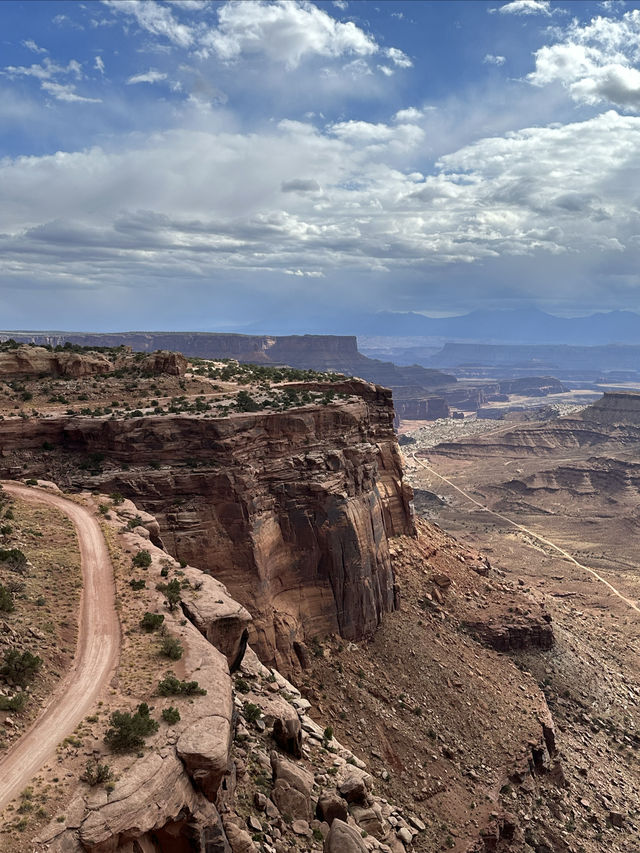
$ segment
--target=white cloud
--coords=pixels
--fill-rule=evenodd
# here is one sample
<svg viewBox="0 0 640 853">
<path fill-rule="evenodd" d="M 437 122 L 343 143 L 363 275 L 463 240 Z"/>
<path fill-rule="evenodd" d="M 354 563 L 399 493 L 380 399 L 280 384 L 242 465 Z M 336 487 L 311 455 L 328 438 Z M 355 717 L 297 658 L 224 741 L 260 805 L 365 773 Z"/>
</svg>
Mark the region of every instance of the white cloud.
<svg viewBox="0 0 640 853">
<path fill-rule="evenodd" d="M 308 0 L 254 0 L 250 2 L 237 2 L 230 0 L 217 7 L 217 25 L 211 25 L 208 19 L 180 18 L 178 13 L 183 9 L 195 8 L 188 3 L 172 1 L 172 6 L 151 0 L 101 0 L 115 14 L 130 17 L 147 33 L 177 48 L 182 48 L 203 60 L 213 55 L 224 62 L 262 58 L 295 70 L 303 61 L 315 57 L 335 59 L 352 56 L 357 61 L 376 54 L 383 54 L 390 63 L 377 66 L 388 76 L 396 68 L 410 68 L 413 61 L 399 48 L 391 47 L 382 49 L 373 37 L 351 21 L 340 21 Z"/>
<path fill-rule="evenodd" d="M 558 81 L 566 88 L 575 101 L 588 104 L 607 102 L 624 108 L 636 110 L 640 108 L 640 70 L 636 67 L 640 61 L 640 10 L 636 9 L 626 13 L 619 19 L 596 17 L 585 26 L 574 20 L 565 31 L 561 40 L 554 44 L 542 47 L 535 54 L 536 68 L 528 77 L 529 81 L 539 87 Z"/>
<path fill-rule="evenodd" d="M 36 44 L 34 40 L 29 39 L 22 42 L 23 46 L 35 53 L 40 54 L 44 54 L 48 53 L 48 49 L 40 47 Z"/>
<path fill-rule="evenodd" d="M 163 81 L 167 79 L 167 74 L 150 68 L 148 71 L 131 76 L 126 81 L 128 85 L 143 83 L 154 83 Z"/>
<path fill-rule="evenodd" d="M 339 122 L 322 131 L 305 122 L 285 121 L 266 133 L 179 130 L 157 134 L 120 153 L 95 148 L 82 152 L 5 160 L 0 164 L 3 204 L 0 208 L 0 245 L 6 268 L 40 281 L 55 272 L 78 284 L 176 276 L 208 280 L 219 271 L 250 270 L 319 274 L 347 270 L 397 270 L 537 254 L 579 256 L 589 253 L 604 259 L 637 256 L 640 213 L 638 209 L 640 118 L 610 112 L 586 121 L 563 126 L 533 127 L 501 137 L 483 139 L 443 158 L 426 178 L 414 167 L 422 161 L 423 132 L 413 124 Z"/>
<path fill-rule="evenodd" d="M 60 82 L 60 78 L 73 77 L 76 81 L 84 78 L 80 63 L 73 59 L 63 66 L 46 57 L 41 64 L 33 64 L 29 66 L 6 66 L 0 73 L 10 78 L 29 77 L 39 80 L 41 89 L 59 101 L 72 102 L 99 103 L 100 99 L 83 96 L 78 94 L 74 83 L 66 82 Z"/>
<path fill-rule="evenodd" d="M 101 99 L 87 97 L 78 95 L 75 90 L 75 86 L 71 84 L 63 84 L 53 81 L 42 81 L 41 88 L 51 95 L 57 100 L 67 102 L 101 103 Z"/>
<path fill-rule="evenodd" d="M 332 0 L 334 6 L 344 11 L 348 8 L 348 4 L 347 0 Z"/>
<path fill-rule="evenodd" d="M 511 0 L 511 1 L 497 8 L 497 11 L 502 14 L 529 15 L 540 14 L 548 16 L 552 14 L 550 4 L 550 0 Z M 494 9 L 489 11 L 495 11 Z"/>
<path fill-rule="evenodd" d="M 385 50 L 385 55 L 397 66 L 403 68 L 408 68 L 413 66 L 412 60 L 402 51 L 396 48 L 392 47 Z"/>
<path fill-rule="evenodd" d="M 105 67 L 104 62 L 101 56 L 96 56 L 94 62 L 94 68 L 100 72 L 100 74 L 104 74 Z"/>
<path fill-rule="evenodd" d="M 179 22 L 173 15 L 170 7 L 165 4 L 158 3 L 153 0 L 101 0 L 105 5 L 109 6 L 115 11 L 133 17 L 142 29 L 153 35 L 164 37 L 172 43 L 185 49 L 193 45 L 194 39 L 193 28 Z"/>
<path fill-rule="evenodd" d="M 251 3 L 239 3 L 227 2 L 218 11 L 219 25 L 200 39 L 202 46 L 210 49 L 224 60 L 233 60 L 242 56 L 260 54 L 293 68 L 297 67 L 303 58 L 313 55 L 331 57 L 350 55 L 365 56 L 377 52 L 378 46 L 374 40 L 352 22 L 339 22 L 310 2 L 294 2 L 290 0 L 280 0 L 274 3 L 257 0 Z"/>
<path fill-rule="evenodd" d="M 500 55 L 486 54 L 483 60 L 484 64 L 490 64 L 498 66 L 501 66 L 505 63 L 506 59 L 505 57 Z"/>
</svg>

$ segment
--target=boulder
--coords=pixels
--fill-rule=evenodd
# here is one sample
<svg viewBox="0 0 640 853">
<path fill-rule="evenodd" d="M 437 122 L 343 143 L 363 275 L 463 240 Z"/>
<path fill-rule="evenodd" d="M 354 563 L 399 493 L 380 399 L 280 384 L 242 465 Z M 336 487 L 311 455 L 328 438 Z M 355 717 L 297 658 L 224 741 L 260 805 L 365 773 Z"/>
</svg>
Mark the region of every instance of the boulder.
<svg viewBox="0 0 640 853">
<path fill-rule="evenodd" d="M 277 753 L 272 753 L 271 761 L 274 777 L 274 783 L 271 798 L 281 813 L 295 819 L 309 820 L 311 812 L 311 806 L 310 797 L 313 784 L 313 776 L 308 772 L 297 766 L 292 762 L 277 755 Z"/>
<path fill-rule="evenodd" d="M 359 832 L 340 819 L 335 819 L 325 840 L 323 849 L 325 853 L 367 853 L 367 848 Z"/>
<path fill-rule="evenodd" d="M 367 794 L 367 789 L 364 781 L 361 776 L 354 775 L 350 775 L 339 785 L 339 791 L 343 798 L 349 803 L 366 804 Z"/>
<path fill-rule="evenodd" d="M 316 816 L 320 821 L 324 821 L 328 824 L 331 825 L 335 819 L 339 819 L 345 822 L 347 821 L 348 812 L 345 800 L 334 792 L 324 792 L 318 800 L 316 808 Z"/>
<path fill-rule="evenodd" d="M 231 731 L 228 719 L 217 716 L 207 716 L 196 720 L 182 732 L 176 745 L 176 749 L 194 783 L 210 801 L 214 800 L 223 777 L 227 768 L 231 737 Z"/>
<path fill-rule="evenodd" d="M 224 828 L 232 853 L 257 853 L 258 849 L 254 843 L 249 833 L 239 827 L 229 819 L 224 819 Z"/>
</svg>

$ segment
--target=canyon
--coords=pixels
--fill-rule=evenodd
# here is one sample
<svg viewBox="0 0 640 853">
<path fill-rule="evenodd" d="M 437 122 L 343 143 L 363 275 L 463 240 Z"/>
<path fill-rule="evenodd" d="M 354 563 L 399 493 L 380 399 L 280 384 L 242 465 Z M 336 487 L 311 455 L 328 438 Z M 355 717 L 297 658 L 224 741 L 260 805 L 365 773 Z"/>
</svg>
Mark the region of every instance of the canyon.
<svg viewBox="0 0 640 853">
<path fill-rule="evenodd" d="M 525 850 L 528 824 L 504 802 L 504 791 L 514 785 L 522 796 L 551 801 L 564 766 L 544 693 L 536 680 L 515 665 L 513 656 L 553 654 L 556 630 L 543 598 L 514 584 L 479 551 L 416 519 L 393 426 L 394 412 L 390 390 L 359 380 L 267 370 L 213 362 L 174 372 L 176 361 L 162 355 L 156 374 L 134 360 L 123 369 L 105 352 L 113 370 L 104 374 L 7 378 L 0 388 L 0 477 L 64 489 L 102 517 L 114 564 L 124 642 L 120 666 L 105 707 L 75 732 L 37 782 L 37 797 L 55 789 L 63 820 L 34 821 L 34 850 L 157 851 L 196 849 L 214 853 L 304 850 L 342 851 L 347 836 L 354 851 L 453 850 Z M 179 707 L 184 721 L 151 737 L 137 759 L 106 752 L 101 740 L 102 719 L 114 708 L 148 702 L 154 714 L 170 707 L 153 690 L 164 666 L 139 623 L 146 611 L 159 612 L 187 653 L 176 672 L 203 685 L 208 694 Z M 112 788 L 93 791 L 79 780 L 78 763 L 94 755 L 108 761 L 116 778 Z M 180 580 L 180 608 L 172 611 L 163 602 L 164 577 Z M 151 554 L 141 590 L 131 564 L 142 550 Z M 21 822 L 8 819 L 8 839 L 13 844 Z M 60 762 L 66 769 L 64 793 L 57 782 Z M 7 545 L 20 533 L 2 533 Z M 347 792 L 360 785 L 355 801 Z"/>
</svg>

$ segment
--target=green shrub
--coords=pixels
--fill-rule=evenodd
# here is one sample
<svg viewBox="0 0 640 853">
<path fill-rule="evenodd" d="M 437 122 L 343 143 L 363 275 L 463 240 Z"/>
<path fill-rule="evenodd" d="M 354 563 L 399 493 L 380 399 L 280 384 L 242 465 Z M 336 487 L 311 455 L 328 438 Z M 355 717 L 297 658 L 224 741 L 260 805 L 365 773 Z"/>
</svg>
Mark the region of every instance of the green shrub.
<svg viewBox="0 0 640 853">
<path fill-rule="evenodd" d="M 162 719 L 170 725 L 173 725 L 180 721 L 181 717 L 178 709 L 172 706 L 168 706 L 170 707 L 163 709 L 162 714 Z"/>
<path fill-rule="evenodd" d="M 26 485 L 31 486 L 37 486 L 39 481 L 35 478 L 29 478 L 25 480 Z"/>
<path fill-rule="evenodd" d="M 170 610 L 173 611 L 181 601 L 181 585 L 179 580 L 174 578 L 167 585 L 164 594 Z"/>
<path fill-rule="evenodd" d="M 179 660 L 183 654 L 183 647 L 178 638 L 168 635 L 163 638 L 160 649 L 163 655 L 173 660 Z"/>
<path fill-rule="evenodd" d="M 179 680 L 175 675 L 171 674 L 158 683 L 158 693 L 163 696 L 178 695 L 206 695 L 207 691 L 199 686 L 198 681 L 192 681 L 188 682 Z"/>
<path fill-rule="evenodd" d="M 116 711 L 112 713 L 109 720 L 110 726 L 105 735 L 104 741 L 115 751 L 131 751 L 140 749 L 144 744 L 145 738 L 157 731 L 159 727 L 158 722 L 152 719 L 149 714 L 149 709 L 147 703 L 142 703 L 134 714 Z"/>
<path fill-rule="evenodd" d="M 243 707 L 243 711 L 246 721 L 250 723 L 256 722 L 261 716 L 261 711 L 259 707 L 253 703 L 249 702 L 245 702 Z"/>
<path fill-rule="evenodd" d="M 9 524 L 5 524 L 7 525 L 2 525 L 0 528 L 0 532 L 1 534 L 6 536 L 10 535 L 13 531 L 13 526 Z"/>
<path fill-rule="evenodd" d="M 14 697 L 0 696 L 0 711 L 7 711 L 20 712 L 25 708 L 28 701 L 28 694 L 25 692 L 15 694 Z"/>
<path fill-rule="evenodd" d="M 246 693 L 250 692 L 251 688 L 250 684 L 242 677 L 238 677 L 235 682 L 235 687 L 238 692 L 242 693 Z"/>
<path fill-rule="evenodd" d="M 133 579 L 129 582 L 132 589 L 137 591 L 146 588 L 146 581 L 143 579 Z"/>
<path fill-rule="evenodd" d="M 100 762 L 94 759 L 89 759 L 86 764 L 84 773 L 80 776 L 81 780 L 92 786 L 108 782 L 113 779 L 113 774 L 108 764 Z"/>
<path fill-rule="evenodd" d="M 0 585 L 0 612 L 4 612 L 6 613 L 11 612 L 15 609 L 13 593 L 8 588 L 1 584 Z"/>
<path fill-rule="evenodd" d="M 11 679 L 16 683 L 24 687 L 33 677 L 42 665 L 42 659 L 28 651 L 21 653 L 14 649 L 11 649 L 5 652 L 4 663 L 0 669 L 0 674 Z"/>
<path fill-rule="evenodd" d="M 115 506 L 119 505 L 123 503 L 125 499 L 123 495 L 119 492 L 115 492 L 110 495 L 112 501 Z M 111 404 L 114 405 L 116 404 Z"/>
<path fill-rule="evenodd" d="M 8 549 L 0 549 L 0 561 L 6 564 L 10 570 L 23 574 L 26 572 L 27 563 L 27 559 L 24 553 L 20 550 L 16 548 Z"/>
<path fill-rule="evenodd" d="M 141 620 L 140 625 L 145 631 L 150 632 L 155 630 L 160 627 L 164 620 L 164 615 L 146 612 Z"/>
<path fill-rule="evenodd" d="M 150 553 L 145 549 L 141 549 L 133 558 L 132 562 L 133 566 L 140 568 L 147 568 L 151 565 L 152 559 Z"/>
</svg>

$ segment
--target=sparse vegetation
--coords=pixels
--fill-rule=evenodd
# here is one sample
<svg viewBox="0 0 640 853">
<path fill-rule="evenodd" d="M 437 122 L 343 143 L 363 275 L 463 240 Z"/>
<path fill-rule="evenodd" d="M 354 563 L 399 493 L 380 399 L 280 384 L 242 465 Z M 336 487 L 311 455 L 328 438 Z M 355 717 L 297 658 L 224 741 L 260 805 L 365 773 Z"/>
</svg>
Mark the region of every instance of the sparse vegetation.
<svg viewBox="0 0 640 853">
<path fill-rule="evenodd" d="M 170 707 L 163 709 L 162 714 L 162 719 L 170 725 L 174 725 L 180 721 L 181 717 L 178 709 L 172 706 L 168 706 Z"/>
<path fill-rule="evenodd" d="M 0 583 L 0 612 L 8 613 L 13 612 L 15 608 L 14 597 L 10 589 Z"/>
<path fill-rule="evenodd" d="M 167 634 L 162 640 L 160 649 L 162 654 L 172 660 L 179 660 L 183 654 L 183 647 L 178 638 Z"/>
<path fill-rule="evenodd" d="M 188 682 L 179 680 L 175 675 L 170 674 L 158 683 L 158 693 L 163 696 L 192 695 L 206 695 L 207 691 L 199 686 L 198 681 L 190 681 Z"/>
<path fill-rule="evenodd" d="M 141 549 L 133 558 L 132 563 L 134 567 L 147 569 L 151 565 L 152 559 L 149 551 L 145 549 Z"/>
<path fill-rule="evenodd" d="M 147 632 L 151 632 L 158 629 L 164 621 L 164 615 L 146 612 L 140 622 L 141 628 Z"/>
<path fill-rule="evenodd" d="M 261 711 L 258 705 L 250 702 L 245 702 L 243 708 L 243 713 L 245 718 L 247 722 L 251 723 L 255 722 L 259 719 L 261 715 Z"/>
<path fill-rule="evenodd" d="M 0 668 L 0 675 L 11 680 L 21 686 L 25 686 L 31 680 L 41 667 L 42 663 L 42 659 L 28 651 L 20 652 L 15 649 L 11 649 L 5 652 L 4 663 Z"/>
<path fill-rule="evenodd" d="M 159 726 L 158 722 L 150 717 L 149 706 L 145 703 L 141 703 L 135 713 L 114 711 L 109 718 L 110 726 L 105 735 L 104 740 L 113 751 L 132 751 L 144 747 L 145 738 L 156 732 Z"/>
<path fill-rule="evenodd" d="M 95 759 L 89 759 L 86 764 L 84 772 L 80 778 L 92 787 L 101 784 L 107 783 L 113 779 L 113 774 L 108 764 L 102 763 Z"/>
</svg>

